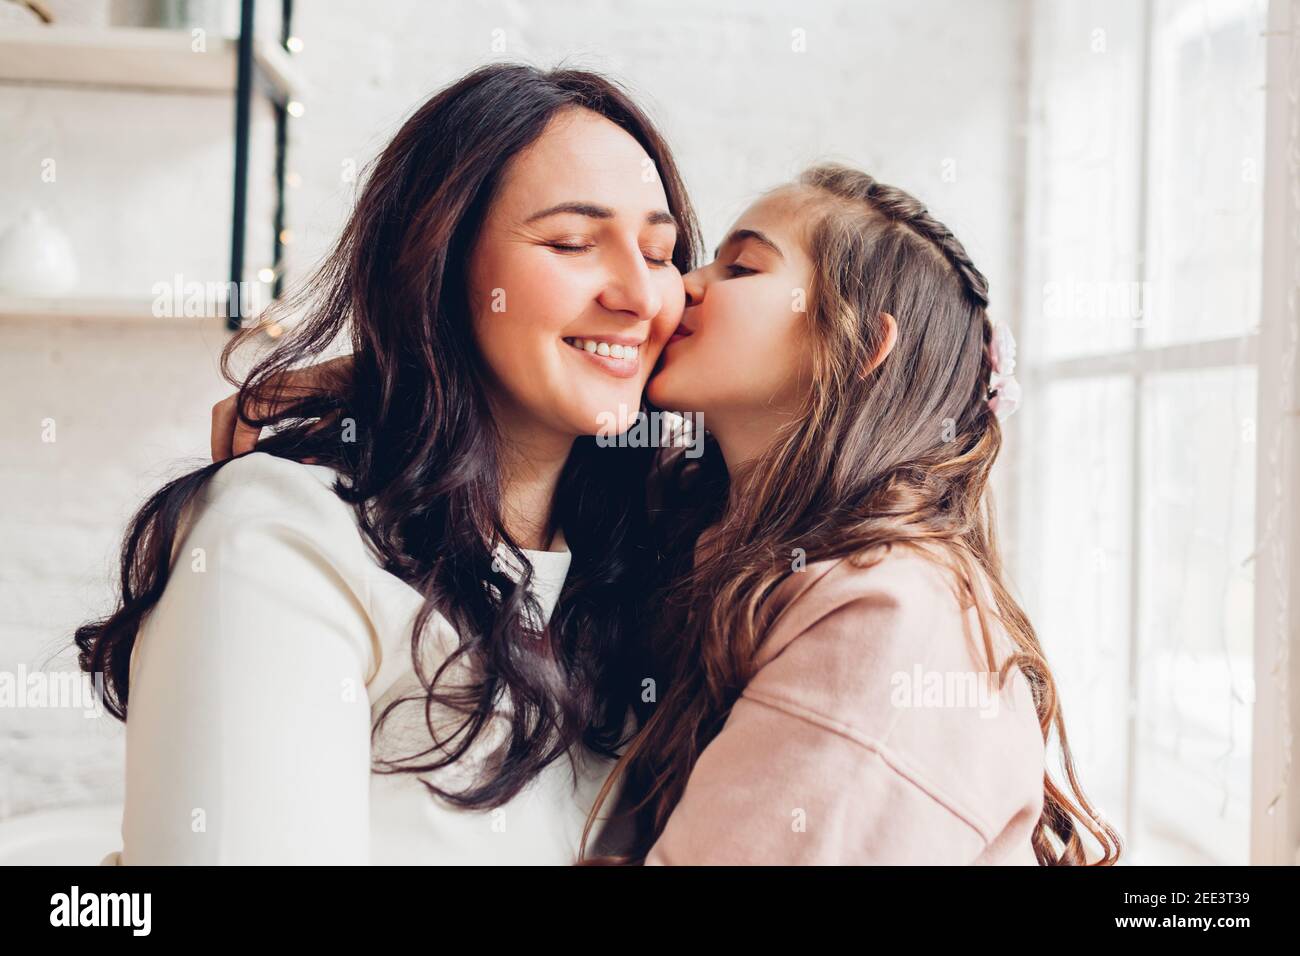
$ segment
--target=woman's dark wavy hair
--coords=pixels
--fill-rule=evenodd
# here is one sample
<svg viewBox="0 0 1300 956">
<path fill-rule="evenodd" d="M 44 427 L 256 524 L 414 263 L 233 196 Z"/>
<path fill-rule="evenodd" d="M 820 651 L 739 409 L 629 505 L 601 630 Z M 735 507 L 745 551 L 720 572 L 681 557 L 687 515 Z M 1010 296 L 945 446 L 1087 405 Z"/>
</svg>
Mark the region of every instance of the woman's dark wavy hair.
<svg viewBox="0 0 1300 956">
<path fill-rule="evenodd" d="M 654 160 L 680 231 L 672 260 L 681 273 L 690 271 L 700 245 L 697 222 L 669 148 L 646 115 L 612 81 L 590 72 L 500 63 L 477 69 L 429 99 L 407 120 L 370 168 L 356 206 L 336 245 L 309 282 L 279 307 L 304 316 L 240 381 L 230 370 L 231 356 L 266 324 L 247 328 L 222 351 L 221 372 L 239 391 L 239 416 L 251 425 L 276 428 L 257 450 L 295 461 L 307 460 L 338 469 L 335 493 L 352 505 L 384 568 L 415 587 L 425 598 L 410 639 L 413 662 L 427 696 L 391 702 L 372 729 L 376 735 L 396 704 L 421 699 L 435 745 L 407 759 L 378 761 L 377 773 L 426 773 L 455 763 L 485 731 L 504 693 L 514 709 L 509 732 L 467 788 L 450 790 L 420 778 L 432 793 L 464 808 L 499 806 L 578 741 L 611 757 L 622 742 L 626 717 L 645 668 L 635 637 L 637 585 L 647 570 L 644 485 L 654 449 L 599 448 L 591 435 L 577 439 L 558 483 L 554 517 L 572 551 L 571 569 L 542 641 L 529 626 L 531 565 L 503 526 L 497 436 L 483 387 L 484 373 L 471 331 L 467 278 L 469 258 L 495 191 L 512 158 L 538 139 L 553 116 L 576 107 L 593 111 L 630 133 Z M 153 495 L 132 519 L 120 551 L 120 604 L 110 615 L 75 631 L 81 670 L 104 675 L 106 708 L 122 721 L 127 718 L 129 661 L 139 627 L 166 588 L 174 544 L 188 508 L 224 461 L 178 477 Z M 424 673 L 419 650 L 425 626 L 434 611 L 445 615 L 460 635 L 460 647 L 431 675 Z M 285 385 L 284 372 L 319 360 L 331 346 L 350 339 L 354 359 L 348 369 L 325 377 L 309 391 Z M 494 560 L 494 541 L 505 543 L 523 568 L 518 585 Z M 474 681 L 450 686 L 440 678 L 465 657 Z M 456 710 L 455 730 L 447 737 L 444 705 Z M 339 440 L 343 423 L 354 440 Z"/>
</svg>

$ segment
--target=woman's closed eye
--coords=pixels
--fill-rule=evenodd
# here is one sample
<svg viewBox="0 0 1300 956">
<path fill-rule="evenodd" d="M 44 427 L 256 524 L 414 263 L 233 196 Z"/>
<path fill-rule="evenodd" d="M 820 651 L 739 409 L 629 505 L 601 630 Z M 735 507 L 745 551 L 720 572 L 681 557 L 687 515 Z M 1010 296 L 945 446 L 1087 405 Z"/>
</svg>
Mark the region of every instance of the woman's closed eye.
<svg viewBox="0 0 1300 956">
<path fill-rule="evenodd" d="M 593 243 L 579 243 L 553 242 L 546 245 L 564 255 L 576 255 L 595 247 Z M 666 267 L 672 264 L 671 253 L 665 256 L 658 250 L 643 251 L 643 256 L 647 262 L 656 267 Z"/>
<path fill-rule="evenodd" d="M 546 244 L 551 248 L 559 252 L 566 254 L 575 254 L 580 253 L 592 248 L 592 243 L 566 242 L 552 242 Z"/>
</svg>

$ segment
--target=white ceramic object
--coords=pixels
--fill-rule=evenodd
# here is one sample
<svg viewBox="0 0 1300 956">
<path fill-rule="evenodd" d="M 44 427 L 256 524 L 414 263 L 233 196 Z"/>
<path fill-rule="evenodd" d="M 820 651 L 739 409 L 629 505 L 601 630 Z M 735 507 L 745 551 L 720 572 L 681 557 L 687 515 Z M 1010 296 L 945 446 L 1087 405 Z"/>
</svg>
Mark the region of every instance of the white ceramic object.
<svg viewBox="0 0 1300 956">
<path fill-rule="evenodd" d="M 71 243 L 40 209 L 33 208 L 27 210 L 0 235 L 0 294 L 19 297 L 57 296 L 71 291 L 78 282 L 78 271 Z"/>
</svg>

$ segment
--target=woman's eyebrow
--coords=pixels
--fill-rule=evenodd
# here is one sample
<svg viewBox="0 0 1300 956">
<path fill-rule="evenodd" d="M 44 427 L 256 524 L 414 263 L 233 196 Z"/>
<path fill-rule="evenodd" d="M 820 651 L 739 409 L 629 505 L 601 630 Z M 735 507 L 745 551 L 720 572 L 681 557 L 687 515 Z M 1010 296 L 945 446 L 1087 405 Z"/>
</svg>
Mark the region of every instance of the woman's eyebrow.
<svg viewBox="0 0 1300 956">
<path fill-rule="evenodd" d="M 565 201 L 531 214 L 524 222 L 530 223 L 561 213 L 575 214 L 597 219 L 613 219 L 616 214 L 614 210 L 608 207 L 586 201 Z M 674 216 L 666 210 L 656 210 L 647 214 L 645 221 L 648 225 L 668 224 L 677 228 L 678 224 Z"/>
<path fill-rule="evenodd" d="M 760 231 L 752 229 L 740 229 L 732 232 L 715 250 L 713 259 L 719 258 L 722 248 L 731 244 L 741 242 L 748 239 L 752 239 L 774 252 L 779 258 L 784 259 L 783 253 L 776 243 Z"/>
</svg>

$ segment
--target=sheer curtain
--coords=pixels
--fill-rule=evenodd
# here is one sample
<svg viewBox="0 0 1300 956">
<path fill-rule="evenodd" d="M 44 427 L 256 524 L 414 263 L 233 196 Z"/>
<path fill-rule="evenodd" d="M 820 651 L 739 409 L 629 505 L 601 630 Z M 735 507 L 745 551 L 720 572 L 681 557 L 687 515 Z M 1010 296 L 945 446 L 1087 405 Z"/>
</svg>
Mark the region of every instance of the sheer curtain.
<svg viewBox="0 0 1300 956">
<path fill-rule="evenodd" d="M 1087 4 L 1033 3 L 1021 353 L 1025 398 L 1014 441 L 1015 576 L 1057 678 L 1075 759 L 1085 791 L 1123 835 L 1131 863 L 1244 863 L 1252 861 L 1252 769 L 1261 750 L 1272 758 L 1282 739 L 1255 740 L 1258 482 L 1265 439 L 1259 419 L 1263 261 L 1268 0 L 1109 0 Z"/>
</svg>

